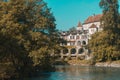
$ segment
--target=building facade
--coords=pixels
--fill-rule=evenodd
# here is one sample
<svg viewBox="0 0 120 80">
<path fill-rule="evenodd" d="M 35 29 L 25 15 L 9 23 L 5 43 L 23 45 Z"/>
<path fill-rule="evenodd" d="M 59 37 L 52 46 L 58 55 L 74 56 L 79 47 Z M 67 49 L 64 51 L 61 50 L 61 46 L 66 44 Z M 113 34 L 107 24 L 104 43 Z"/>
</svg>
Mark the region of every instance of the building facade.
<svg viewBox="0 0 120 80">
<path fill-rule="evenodd" d="M 73 57 L 83 59 L 89 59 L 90 57 L 90 55 L 87 48 L 86 48 L 89 41 L 90 38 L 91 40 L 91 35 L 95 33 L 96 32 L 101 31 L 102 29 L 100 25 L 100 20 L 102 16 L 100 13 L 99 15 L 97 15 L 91 16 L 86 19 L 82 25 L 80 22 L 79 22 L 75 30 L 69 31 L 65 31 L 61 32 L 61 39 L 62 37 L 65 41 L 66 39 L 66 44 L 62 43 L 59 45 L 67 47 L 65 48 L 67 49 L 63 49 L 61 52 L 61 58 L 67 57 L 71 57 L 69 58 Z"/>
</svg>

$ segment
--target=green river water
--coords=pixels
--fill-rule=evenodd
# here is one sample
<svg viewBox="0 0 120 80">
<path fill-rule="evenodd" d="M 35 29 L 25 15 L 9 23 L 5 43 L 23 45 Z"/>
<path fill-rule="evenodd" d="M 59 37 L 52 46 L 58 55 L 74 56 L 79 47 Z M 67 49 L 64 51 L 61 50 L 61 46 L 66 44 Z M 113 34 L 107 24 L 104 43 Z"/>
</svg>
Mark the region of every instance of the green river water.
<svg viewBox="0 0 120 80">
<path fill-rule="evenodd" d="M 87 67 L 81 66 L 83 67 L 79 66 L 56 66 L 56 72 L 50 72 L 40 73 L 40 76 L 39 77 L 35 77 L 28 79 L 25 80 L 120 80 L 120 68 L 116 68 L 102 67 Z"/>
</svg>

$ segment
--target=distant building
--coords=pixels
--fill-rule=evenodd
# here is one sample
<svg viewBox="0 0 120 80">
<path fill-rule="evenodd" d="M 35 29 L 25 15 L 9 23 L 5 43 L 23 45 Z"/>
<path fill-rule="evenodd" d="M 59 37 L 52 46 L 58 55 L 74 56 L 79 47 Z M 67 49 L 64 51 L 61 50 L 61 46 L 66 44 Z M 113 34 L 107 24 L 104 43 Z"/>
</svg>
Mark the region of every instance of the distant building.
<svg viewBox="0 0 120 80">
<path fill-rule="evenodd" d="M 89 59 L 88 49 L 87 49 L 84 47 L 88 44 L 88 40 L 91 39 L 91 35 L 95 33 L 96 32 L 101 31 L 102 29 L 100 25 L 100 20 L 102 16 L 101 14 L 97 15 L 96 15 L 88 17 L 82 25 L 81 22 L 78 22 L 78 24 L 75 30 L 71 31 L 67 31 L 61 32 L 61 38 L 62 38 L 68 42 L 65 44 L 62 43 L 59 45 L 64 46 L 68 49 L 65 50 L 62 50 L 61 55 L 62 58 L 67 57 L 74 57 L 82 59 Z"/>
<path fill-rule="evenodd" d="M 88 32 L 89 40 L 90 38 L 90 36 L 96 32 L 103 30 L 102 29 L 100 25 L 100 20 L 102 16 L 102 14 L 98 14 L 100 15 L 94 15 L 87 18 L 83 24 L 83 30 L 87 30 Z"/>
</svg>

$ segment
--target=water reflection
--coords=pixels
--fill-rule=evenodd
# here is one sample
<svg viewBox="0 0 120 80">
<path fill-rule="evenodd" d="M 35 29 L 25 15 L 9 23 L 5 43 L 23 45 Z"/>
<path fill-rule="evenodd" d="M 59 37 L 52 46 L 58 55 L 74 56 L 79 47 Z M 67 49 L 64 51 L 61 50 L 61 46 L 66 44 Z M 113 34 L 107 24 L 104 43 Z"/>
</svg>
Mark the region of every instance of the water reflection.
<svg viewBox="0 0 120 80">
<path fill-rule="evenodd" d="M 56 66 L 57 71 L 56 72 L 44 73 L 40 74 L 40 77 L 32 78 L 28 80 L 120 80 L 120 75 L 119 77 L 120 72 L 120 68 L 112 68 L 96 67 L 89 67 L 73 66 Z"/>
</svg>

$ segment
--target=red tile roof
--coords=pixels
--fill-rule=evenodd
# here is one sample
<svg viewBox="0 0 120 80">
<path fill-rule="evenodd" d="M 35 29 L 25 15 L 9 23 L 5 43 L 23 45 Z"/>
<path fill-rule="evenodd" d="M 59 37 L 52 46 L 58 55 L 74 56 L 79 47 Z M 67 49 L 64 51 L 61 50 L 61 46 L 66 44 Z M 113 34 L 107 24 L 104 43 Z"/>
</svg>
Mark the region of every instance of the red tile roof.
<svg viewBox="0 0 120 80">
<path fill-rule="evenodd" d="M 78 26 L 76 27 L 82 27 L 82 26 L 81 22 L 78 22 Z"/>
<path fill-rule="evenodd" d="M 93 23 L 91 22 L 96 22 L 100 21 L 100 20 L 102 16 L 102 14 L 98 14 L 98 15 L 91 16 L 86 19 L 84 23 L 84 24 Z"/>
<path fill-rule="evenodd" d="M 88 28 L 96 28 L 98 27 L 94 24 L 93 24 Z"/>
</svg>

